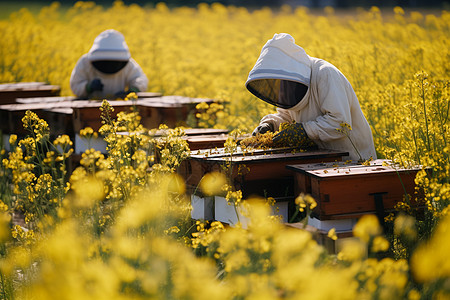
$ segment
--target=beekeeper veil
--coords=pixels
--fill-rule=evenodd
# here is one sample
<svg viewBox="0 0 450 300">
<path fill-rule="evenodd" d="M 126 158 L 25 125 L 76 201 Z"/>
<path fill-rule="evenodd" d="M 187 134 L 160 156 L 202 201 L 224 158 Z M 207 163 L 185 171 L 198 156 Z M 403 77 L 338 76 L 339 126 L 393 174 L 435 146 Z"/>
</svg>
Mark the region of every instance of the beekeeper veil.
<svg viewBox="0 0 450 300">
<path fill-rule="evenodd" d="M 304 49 L 295 44 L 294 38 L 290 35 L 285 33 L 277 34 L 264 45 L 260 55 L 255 65 L 249 74 L 246 84 L 247 89 L 253 94 L 260 99 L 278 107 L 288 109 L 297 105 L 304 97 L 310 84 L 311 70 L 311 61 Z"/>
<path fill-rule="evenodd" d="M 93 45 L 88 53 L 88 58 L 92 65 L 101 72 L 108 74 L 112 74 L 121 70 L 128 62 L 131 56 L 123 35 L 119 32 L 112 29 L 108 29 L 99 34 L 94 41 Z"/>
</svg>

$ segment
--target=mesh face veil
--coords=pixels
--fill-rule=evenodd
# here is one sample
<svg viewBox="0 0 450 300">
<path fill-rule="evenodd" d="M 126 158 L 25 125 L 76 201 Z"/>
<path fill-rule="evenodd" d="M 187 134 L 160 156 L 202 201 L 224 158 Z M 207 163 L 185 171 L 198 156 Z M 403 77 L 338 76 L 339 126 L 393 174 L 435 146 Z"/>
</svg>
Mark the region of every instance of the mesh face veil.
<svg viewBox="0 0 450 300">
<path fill-rule="evenodd" d="M 259 79 L 249 82 L 247 85 L 248 90 L 257 97 L 275 106 L 287 109 L 291 108 L 297 105 L 304 97 L 309 87 L 301 83 L 293 81 L 281 79 Z"/>
<path fill-rule="evenodd" d="M 306 95 L 310 83 L 311 73 L 311 60 L 302 47 L 295 44 L 293 37 L 285 33 L 277 34 L 265 44 L 255 65 L 249 74 L 246 84 L 247 89 L 258 98 L 275 106 L 286 109 L 292 108 L 298 104 Z"/>
<path fill-rule="evenodd" d="M 99 71 L 106 74 L 113 74 L 118 72 L 125 67 L 129 60 L 125 61 L 104 60 L 99 60 L 97 61 L 93 61 L 91 62 L 94 67 Z"/>
</svg>

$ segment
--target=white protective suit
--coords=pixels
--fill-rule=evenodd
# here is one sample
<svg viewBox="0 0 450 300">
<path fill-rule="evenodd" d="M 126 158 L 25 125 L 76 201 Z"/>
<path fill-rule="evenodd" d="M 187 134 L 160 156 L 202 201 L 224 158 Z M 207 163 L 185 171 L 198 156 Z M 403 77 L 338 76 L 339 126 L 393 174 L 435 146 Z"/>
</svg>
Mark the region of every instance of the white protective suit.
<svg viewBox="0 0 450 300">
<path fill-rule="evenodd" d="M 308 137 L 321 149 L 331 149 L 347 151 L 350 155 L 344 159 L 360 160 L 356 147 L 363 159 L 376 158 L 376 156 L 371 129 L 361 109 L 355 93 L 351 85 L 344 75 L 333 65 L 321 59 L 311 57 L 307 55 L 303 48 L 296 45 L 293 37 L 285 33 L 276 35 L 265 44 L 254 67 L 250 72 L 246 84 L 247 88 L 254 93 L 249 86 L 254 82 L 270 78 L 283 79 L 302 83 L 308 87 L 306 94 L 300 102 L 289 109 L 277 108 L 277 113 L 264 116 L 259 124 L 270 123 L 276 131 L 281 123 L 294 121 L 302 124 Z M 352 128 L 350 135 L 351 141 L 342 133 L 337 131 L 341 123 L 348 123 Z"/>
<path fill-rule="evenodd" d="M 148 80 L 140 66 L 132 59 L 127 45 L 122 34 L 115 30 L 109 29 L 97 36 L 92 47 L 87 54 L 85 54 L 80 58 L 72 72 L 70 80 L 70 85 L 73 93 L 80 98 L 84 98 L 109 99 L 113 99 L 116 93 L 128 89 L 135 88 L 141 91 L 147 91 Z M 93 66 L 91 61 L 106 60 L 128 61 L 124 68 L 113 74 L 102 73 Z M 92 80 L 98 78 L 103 84 L 103 91 L 96 91 L 88 95 L 86 87 Z"/>
</svg>

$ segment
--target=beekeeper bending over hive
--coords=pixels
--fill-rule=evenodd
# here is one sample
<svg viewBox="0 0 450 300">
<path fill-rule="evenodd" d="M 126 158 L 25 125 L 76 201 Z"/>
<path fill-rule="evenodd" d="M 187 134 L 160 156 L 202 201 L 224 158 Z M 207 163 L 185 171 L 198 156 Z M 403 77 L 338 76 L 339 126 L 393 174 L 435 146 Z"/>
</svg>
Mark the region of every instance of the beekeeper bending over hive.
<svg viewBox="0 0 450 300">
<path fill-rule="evenodd" d="M 84 54 L 78 61 L 72 72 L 70 80 L 70 85 L 73 92 L 78 98 L 101 99 L 110 99 L 125 98 L 129 92 L 147 91 L 148 80 L 141 68 L 131 56 L 123 35 L 119 32 L 113 29 L 109 29 L 99 34 L 94 41 L 93 45 L 87 54 Z"/>
<path fill-rule="evenodd" d="M 333 65 L 321 59 L 311 57 L 307 55 L 304 49 L 295 44 L 294 38 L 287 33 L 276 34 L 264 45 L 259 58 L 250 73 L 246 82 L 247 89 L 260 99 L 277 107 L 277 113 L 267 115 L 262 118 L 258 127 L 254 130 L 253 134 L 278 131 L 280 124 L 288 122 L 279 133 L 273 137 L 273 142 L 308 148 L 313 143 L 320 148 L 345 151 L 349 153 L 352 160 L 366 160 L 371 158 L 376 159 L 376 154 L 371 129 L 361 109 L 355 93 L 351 85 L 344 75 Z M 345 133 L 349 134 L 348 138 Z"/>
</svg>

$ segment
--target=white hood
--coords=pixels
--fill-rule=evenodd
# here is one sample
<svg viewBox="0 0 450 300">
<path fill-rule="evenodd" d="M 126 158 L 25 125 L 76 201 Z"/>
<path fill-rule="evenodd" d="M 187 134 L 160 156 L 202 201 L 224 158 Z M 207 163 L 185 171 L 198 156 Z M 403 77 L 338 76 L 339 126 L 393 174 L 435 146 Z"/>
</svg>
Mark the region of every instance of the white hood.
<svg viewBox="0 0 450 300">
<path fill-rule="evenodd" d="M 295 40 L 291 35 L 284 33 L 274 35 L 263 47 L 260 55 L 254 67 L 250 72 L 245 85 L 249 91 L 261 99 L 272 104 L 280 107 L 287 108 L 281 104 L 280 96 L 284 87 L 280 87 L 280 84 L 283 85 L 283 81 L 289 81 L 294 83 L 300 83 L 306 87 L 310 87 L 311 73 L 311 62 L 310 58 L 306 53 L 303 48 L 295 44 Z M 287 106 L 292 107 L 292 103 Z"/>
<path fill-rule="evenodd" d="M 310 58 L 306 53 L 303 48 L 295 44 L 295 40 L 291 35 L 284 33 L 275 34 L 273 38 L 269 40 L 262 48 L 260 56 L 252 70 L 250 72 L 247 80 L 246 85 L 253 80 L 260 79 L 275 78 L 296 81 L 309 86 L 311 71 L 311 63 Z"/>
<path fill-rule="evenodd" d="M 123 35 L 119 32 L 113 29 L 109 29 L 99 34 L 94 41 L 93 45 L 88 53 L 88 58 L 90 61 L 103 60 L 110 60 L 125 61 L 129 60 L 131 56 Z"/>
</svg>

